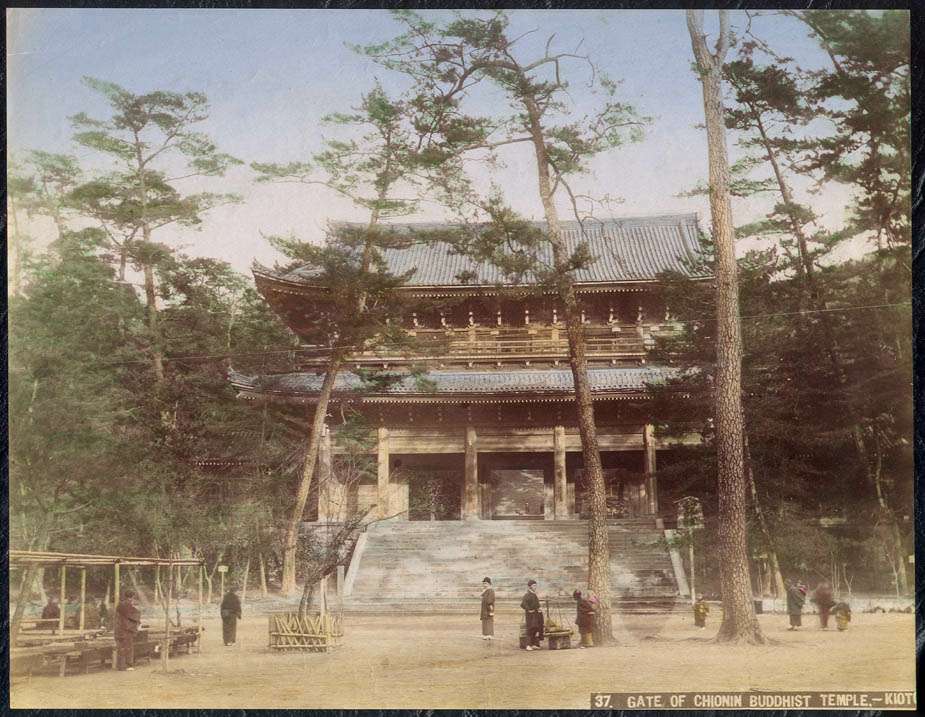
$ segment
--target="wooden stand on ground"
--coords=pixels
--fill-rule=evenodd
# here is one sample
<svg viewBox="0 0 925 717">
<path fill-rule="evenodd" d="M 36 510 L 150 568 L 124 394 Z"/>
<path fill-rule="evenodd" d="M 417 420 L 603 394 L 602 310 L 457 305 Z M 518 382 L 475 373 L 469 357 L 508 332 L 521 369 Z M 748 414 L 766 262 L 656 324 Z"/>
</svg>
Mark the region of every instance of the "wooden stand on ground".
<svg viewBox="0 0 925 717">
<path fill-rule="evenodd" d="M 341 616 L 328 613 L 318 613 L 300 617 L 298 612 L 278 612 L 269 614 L 269 646 L 271 650 L 286 651 L 324 652 L 339 645 L 343 632 Z"/>
</svg>

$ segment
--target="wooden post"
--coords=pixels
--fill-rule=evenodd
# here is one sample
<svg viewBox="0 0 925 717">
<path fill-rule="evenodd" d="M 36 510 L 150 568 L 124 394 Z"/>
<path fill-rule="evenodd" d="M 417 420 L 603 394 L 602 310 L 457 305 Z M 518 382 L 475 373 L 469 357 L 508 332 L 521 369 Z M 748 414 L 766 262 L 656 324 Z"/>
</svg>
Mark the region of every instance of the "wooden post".
<svg viewBox="0 0 925 717">
<path fill-rule="evenodd" d="M 164 602 L 164 615 L 165 619 L 164 632 L 164 640 L 162 646 L 161 662 L 163 671 L 166 672 L 168 667 L 170 640 L 170 623 L 169 614 L 171 594 L 173 582 L 173 575 L 172 564 L 168 564 L 168 568 L 167 572 L 168 576 Z"/>
<path fill-rule="evenodd" d="M 566 460 L 565 437 L 565 428 L 561 426 L 555 426 L 554 431 L 554 516 L 556 520 L 564 520 L 568 518 L 568 506 Z"/>
<path fill-rule="evenodd" d="M 83 631 L 85 628 L 85 617 L 86 595 L 86 567 L 82 567 L 80 575 L 80 601 L 79 624 L 79 630 Z"/>
<path fill-rule="evenodd" d="M 198 573 L 198 598 L 197 621 L 197 632 L 198 636 L 197 641 L 197 654 L 201 654 L 202 634 L 203 604 L 203 583 L 205 566 L 201 564 Z"/>
<path fill-rule="evenodd" d="M 472 426 L 466 426 L 465 453 L 464 498 L 462 516 L 464 520 L 472 520 L 479 519 L 478 462 L 477 439 L 476 429 Z"/>
<path fill-rule="evenodd" d="M 327 576 L 323 576 L 320 581 L 320 588 L 319 586 L 320 598 L 319 602 L 320 608 L 320 613 L 323 618 L 327 613 L 327 596 L 326 592 L 327 584 Z"/>
<path fill-rule="evenodd" d="M 344 599 L 345 575 L 345 565 L 338 565 L 336 568 L 336 577 L 338 610 L 342 613 L 343 609 Z"/>
<path fill-rule="evenodd" d="M 114 562 L 114 569 L 113 592 L 113 608 L 110 614 L 110 618 L 114 636 L 117 622 L 117 616 L 116 612 L 120 601 L 120 566 L 118 562 Z M 112 669 L 116 671 L 118 662 L 118 646 L 115 644 L 112 654 Z"/>
<path fill-rule="evenodd" d="M 659 511 L 657 488 L 657 481 L 654 474 L 657 469 L 656 458 L 656 449 L 654 435 L 654 426 L 651 424 L 645 424 L 643 431 L 644 455 L 644 470 L 646 477 L 646 490 L 649 514 L 657 515 Z"/>
<path fill-rule="evenodd" d="M 389 454 L 389 436 L 388 429 L 384 427 L 379 427 L 377 435 L 377 454 L 378 458 L 377 481 L 377 496 L 379 517 L 384 518 L 388 517 L 390 508 L 389 493 L 390 489 Z"/>
<path fill-rule="evenodd" d="M 223 600 L 225 593 L 225 572 L 220 572 L 220 593 Z"/>
<path fill-rule="evenodd" d="M 63 635 L 65 627 L 66 589 L 66 563 L 62 563 L 60 568 L 59 587 L 59 633 Z"/>
<path fill-rule="evenodd" d="M 689 542 L 690 575 L 689 584 L 692 605 L 696 603 L 695 576 L 694 548 L 693 537 L 693 529 L 689 528 L 688 534 Z"/>
</svg>

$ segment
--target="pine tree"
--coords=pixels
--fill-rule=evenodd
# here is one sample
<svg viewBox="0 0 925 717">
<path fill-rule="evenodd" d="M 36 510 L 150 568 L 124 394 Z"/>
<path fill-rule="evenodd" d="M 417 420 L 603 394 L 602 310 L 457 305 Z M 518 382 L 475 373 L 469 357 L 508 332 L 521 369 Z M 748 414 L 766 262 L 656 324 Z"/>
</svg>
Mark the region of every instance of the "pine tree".
<svg viewBox="0 0 925 717">
<path fill-rule="evenodd" d="M 528 274 L 552 287 L 562 304 L 582 442 L 584 467 L 590 486 L 591 519 L 589 525 L 589 586 L 600 598 L 604 608 L 600 615 L 602 634 L 611 637 L 609 558 L 604 479 L 601 467 L 585 353 L 581 312 L 574 285 L 574 271 L 592 262 L 585 244 L 569 249 L 563 237 L 556 194 L 563 190 L 578 215 L 577 198 L 569 183 L 572 176 L 584 172 L 590 159 L 639 136 L 643 122 L 628 105 L 616 100 L 616 83 L 597 72 L 588 57 L 569 52 L 550 54 L 551 36 L 542 56 L 523 60 L 515 39 L 508 36 L 508 17 L 500 12 L 487 19 L 459 17 L 442 28 L 409 11 L 394 13 L 408 30 L 396 39 L 361 50 L 386 67 L 411 75 L 420 104 L 432 108 L 431 137 L 433 144 L 459 154 L 523 143 L 531 149 L 545 222 L 545 232 L 532 231 L 506 209 L 502 198 L 476 202 L 496 223 L 488 232 L 478 230 L 456 245 L 475 259 L 495 261 L 507 274 Z M 573 119 L 566 110 L 569 65 L 575 61 L 588 67 L 594 88 L 604 96 L 592 116 Z M 468 116 L 462 105 L 471 87 L 484 81 L 503 91 L 507 104 L 491 117 Z M 542 245 L 548 248 L 551 261 L 540 261 Z M 503 247 L 516 246 L 512 257 Z M 463 202 L 458 196 L 453 199 L 460 209 Z"/>
<path fill-rule="evenodd" d="M 716 259 L 715 271 L 717 324 L 716 383 L 714 388 L 717 449 L 719 542 L 723 608 L 724 614 L 718 637 L 720 641 L 744 641 L 761 644 L 764 640 L 754 610 L 748 567 L 746 524 L 746 482 L 744 460 L 744 425 L 741 394 L 741 365 L 742 343 L 739 315 L 739 291 L 729 187 L 729 167 L 726 149 L 724 113 L 722 103 L 722 69 L 730 42 L 727 11 L 719 11 L 720 29 L 714 53 L 708 49 L 703 24 L 703 12 L 688 10 L 687 21 L 697 68 L 702 86 L 708 143 L 710 200 Z"/>
</svg>

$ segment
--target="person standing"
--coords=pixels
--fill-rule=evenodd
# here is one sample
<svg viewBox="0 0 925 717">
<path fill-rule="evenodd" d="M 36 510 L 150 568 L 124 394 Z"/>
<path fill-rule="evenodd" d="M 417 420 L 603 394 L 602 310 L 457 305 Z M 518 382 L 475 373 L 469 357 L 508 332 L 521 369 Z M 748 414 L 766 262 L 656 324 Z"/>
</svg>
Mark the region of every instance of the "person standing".
<svg viewBox="0 0 925 717">
<path fill-rule="evenodd" d="M 577 612 L 576 619 L 576 623 L 578 627 L 580 636 L 580 648 L 594 647 L 593 635 L 594 623 L 596 611 L 593 603 L 589 600 L 583 597 L 581 591 L 577 590 L 573 592 L 573 597 L 576 601 Z"/>
<path fill-rule="evenodd" d="M 537 581 L 530 579 L 527 584 L 528 589 L 523 598 L 521 603 L 521 607 L 525 612 L 527 644 L 525 649 L 529 651 L 540 649 L 540 641 L 542 638 L 544 618 L 540 608 L 540 602 L 536 591 Z"/>
<path fill-rule="evenodd" d="M 828 626 L 828 622 L 831 610 L 835 604 L 832 587 L 827 581 L 822 581 L 817 587 L 813 594 L 812 602 L 816 604 L 819 614 L 821 629 L 826 630 Z"/>
<path fill-rule="evenodd" d="M 699 594 L 693 608 L 695 622 L 695 626 L 705 630 L 706 622 L 706 618 L 709 613 L 709 607 L 702 594 Z"/>
<path fill-rule="evenodd" d="M 114 636 L 117 649 L 117 670 L 130 671 L 134 670 L 134 649 L 135 637 L 141 623 L 141 614 L 135 603 L 135 592 L 128 590 L 124 595 L 116 607 L 115 614 Z"/>
<path fill-rule="evenodd" d="M 495 605 L 495 596 L 490 577 L 486 576 L 482 582 L 482 586 L 480 616 L 482 629 L 482 640 L 490 640 L 494 639 L 494 628 L 493 621 Z"/>
<path fill-rule="evenodd" d="M 223 635 L 223 640 L 226 647 L 235 644 L 236 640 L 236 633 L 237 621 L 241 619 L 242 615 L 242 611 L 241 604 L 234 587 L 230 587 L 224 597 L 220 606 L 220 614 L 222 619 Z"/>
<path fill-rule="evenodd" d="M 787 591 L 787 606 L 790 625 L 788 630 L 795 630 L 801 626 L 801 620 L 802 612 L 805 601 L 807 589 L 802 583 L 791 581 L 788 586 Z"/>
</svg>

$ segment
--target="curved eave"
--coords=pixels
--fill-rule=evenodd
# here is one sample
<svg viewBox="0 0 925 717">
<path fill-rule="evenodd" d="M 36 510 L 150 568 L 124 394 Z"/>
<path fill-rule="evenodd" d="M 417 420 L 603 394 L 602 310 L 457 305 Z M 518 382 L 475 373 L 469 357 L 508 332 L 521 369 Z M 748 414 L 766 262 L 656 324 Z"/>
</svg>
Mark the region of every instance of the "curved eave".
<svg viewBox="0 0 925 717">
<path fill-rule="evenodd" d="M 556 403 L 575 402 L 575 396 L 561 393 L 542 393 L 538 392 L 517 394 L 465 394 L 461 393 L 447 394 L 361 394 L 341 392 L 332 394 L 331 400 L 346 403 L 372 404 L 501 404 Z M 302 404 L 312 404 L 317 402 L 318 398 L 317 394 L 298 394 L 290 392 L 259 390 L 250 387 L 233 384 L 237 391 L 239 398 L 246 400 L 271 400 Z M 593 401 L 649 401 L 650 395 L 643 391 L 624 392 L 602 392 L 593 394 Z M 688 398 L 689 394 L 679 391 L 678 398 Z"/>
<path fill-rule="evenodd" d="M 396 290 L 415 296 L 427 296 L 438 297 L 456 295 L 468 295 L 489 296 L 510 294 L 519 295 L 528 295 L 535 292 L 536 284 L 523 284 L 504 285 L 484 284 L 458 285 L 413 285 L 400 287 Z M 325 287 L 302 280 L 298 281 L 286 278 L 267 269 L 255 269 L 253 273 L 258 290 L 265 296 L 267 291 L 300 296 L 316 296 L 327 291 Z M 644 279 L 607 282 L 592 282 L 576 283 L 575 288 L 578 293 L 586 294 L 616 292 L 639 292 L 666 284 L 660 279 Z M 697 282 L 712 281 L 714 275 L 695 275 L 684 279 Z M 540 293 L 554 294 L 554 290 L 547 290 Z"/>
</svg>

